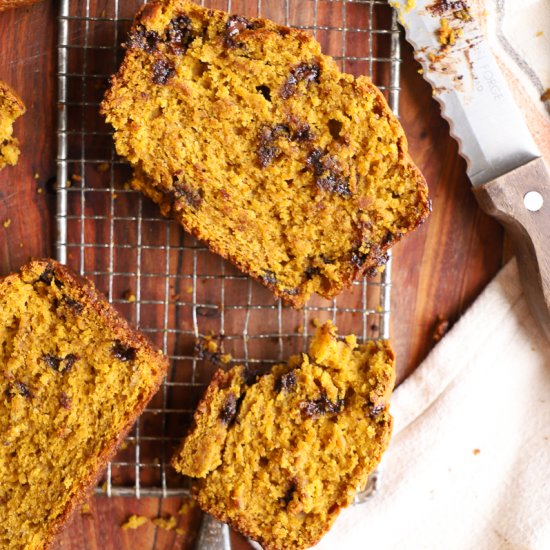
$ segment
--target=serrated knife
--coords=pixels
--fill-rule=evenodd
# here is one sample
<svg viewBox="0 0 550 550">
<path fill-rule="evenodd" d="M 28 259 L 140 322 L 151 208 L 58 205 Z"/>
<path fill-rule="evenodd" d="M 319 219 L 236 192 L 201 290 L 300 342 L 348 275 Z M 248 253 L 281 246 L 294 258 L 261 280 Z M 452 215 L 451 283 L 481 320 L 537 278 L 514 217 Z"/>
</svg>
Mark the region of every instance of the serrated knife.
<svg viewBox="0 0 550 550">
<path fill-rule="evenodd" d="M 458 141 L 460 154 L 467 160 L 467 172 L 477 200 L 483 210 L 500 221 L 512 238 L 525 295 L 531 310 L 548 338 L 550 338 L 550 174 L 515 102 L 478 23 L 465 0 L 417 0 L 413 8 L 409 0 L 397 0 L 390 3 L 397 9 L 408 40 L 415 48 L 415 56 L 422 66 L 424 78 L 432 85 L 435 99 L 440 103 L 443 117 L 449 122 L 452 136 Z"/>
</svg>

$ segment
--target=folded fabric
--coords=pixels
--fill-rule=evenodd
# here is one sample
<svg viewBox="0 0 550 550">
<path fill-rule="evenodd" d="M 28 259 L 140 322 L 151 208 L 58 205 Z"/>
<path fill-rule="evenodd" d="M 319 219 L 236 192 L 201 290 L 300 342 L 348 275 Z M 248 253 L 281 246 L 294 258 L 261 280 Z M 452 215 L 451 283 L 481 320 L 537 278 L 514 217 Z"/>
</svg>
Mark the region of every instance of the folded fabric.
<svg viewBox="0 0 550 550">
<path fill-rule="evenodd" d="M 500 548 L 539 550 L 550 549 L 550 345 L 540 332 L 526 306 L 514 259 L 499 274 L 418 369 L 395 392 L 392 407 L 395 423 L 393 440 L 383 462 L 378 493 L 363 504 L 351 507 L 343 512 L 331 531 L 315 548 L 320 549 L 400 549 L 491 550 Z"/>
</svg>

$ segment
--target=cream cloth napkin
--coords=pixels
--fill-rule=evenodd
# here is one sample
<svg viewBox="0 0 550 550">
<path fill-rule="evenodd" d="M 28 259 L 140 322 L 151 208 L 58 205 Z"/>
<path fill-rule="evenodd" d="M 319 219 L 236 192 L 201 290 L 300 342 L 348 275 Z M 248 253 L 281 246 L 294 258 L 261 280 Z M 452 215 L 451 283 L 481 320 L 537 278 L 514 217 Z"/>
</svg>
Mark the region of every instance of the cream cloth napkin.
<svg viewBox="0 0 550 550">
<path fill-rule="evenodd" d="M 473 305 L 419 367 L 395 392 L 391 407 L 395 420 L 393 440 L 383 459 L 378 493 L 363 504 L 350 507 L 343 512 L 328 535 L 314 548 L 320 549 L 490 550 L 497 549 L 550 550 L 550 345 L 542 336 L 528 310 L 519 280 L 514 259 L 499 273 Z"/>
</svg>

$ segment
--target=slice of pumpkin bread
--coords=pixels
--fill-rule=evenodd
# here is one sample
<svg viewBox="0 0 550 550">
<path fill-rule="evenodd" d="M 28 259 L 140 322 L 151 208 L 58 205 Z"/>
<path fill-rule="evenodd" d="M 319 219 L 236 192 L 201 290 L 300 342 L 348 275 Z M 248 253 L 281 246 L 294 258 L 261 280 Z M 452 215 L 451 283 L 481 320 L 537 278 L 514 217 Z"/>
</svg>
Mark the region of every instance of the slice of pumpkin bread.
<svg viewBox="0 0 550 550">
<path fill-rule="evenodd" d="M 89 282 L 76 276 L 65 267 L 51 260 L 32 261 L 17 274 L 9 275 L 0 281 L 0 545 L 4 549 L 45 549 L 75 505 L 86 496 L 86 491 L 93 486 L 110 456 L 159 386 L 167 367 L 166 358 L 125 322 Z"/>
<path fill-rule="evenodd" d="M 259 542 L 266 550 L 301 549 L 314 545 L 329 528 L 342 508 L 350 504 L 357 490 L 365 485 L 369 473 L 374 470 L 389 442 L 392 425 L 388 402 L 395 380 L 394 357 L 387 341 L 372 341 L 358 346 L 353 335 L 337 340 L 336 329 L 328 322 L 318 329 L 307 354 L 292 357 L 287 364 L 275 366 L 270 373 L 254 380 L 243 366 L 217 372 L 195 414 L 195 425 L 173 458 L 172 465 L 179 473 L 199 478 L 196 494 L 200 508 Z"/>
<path fill-rule="evenodd" d="M 0 170 L 6 166 L 16 164 L 19 156 L 18 140 L 13 137 L 13 124 L 15 120 L 25 113 L 26 109 L 22 101 L 17 94 L 7 83 L 0 81 Z"/>
<path fill-rule="evenodd" d="M 299 308 L 314 291 L 327 298 L 335 295 L 357 278 L 373 271 L 384 262 L 387 249 L 424 220 L 430 211 L 426 182 L 410 158 L 404 133 L 381 93 L 368 78 L 341 73 L 333 59 L 322 54 L 319 43 L 303 31 L 280 26 L 267 20 L 247 18 L 201 7 L 185 0 L 152 1 L 140 10 L 127 40 L 125 59 L 102 103 L 102 111 L 114 128 L 115 149 L 135 167 L 133 185 L 159 204 L 163 214 L 175 217 L 185 229 L 293 305 Z"/>
</svg>

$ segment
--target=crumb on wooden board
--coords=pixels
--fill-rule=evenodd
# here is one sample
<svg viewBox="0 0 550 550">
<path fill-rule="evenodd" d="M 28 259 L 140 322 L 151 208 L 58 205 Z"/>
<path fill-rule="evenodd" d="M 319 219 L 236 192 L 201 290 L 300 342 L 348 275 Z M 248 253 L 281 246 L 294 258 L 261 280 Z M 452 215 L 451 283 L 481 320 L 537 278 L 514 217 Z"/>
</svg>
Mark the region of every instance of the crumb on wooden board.
<svg viewBox="0 0 550 550">
<path fill-rule="evenodd" d="M 176 528 L 177 524 L 177 519 L 171 515 L 167 515 L 169 516 L 155 518 L 151 521 L 157 527 L 166 530 L 172 530 Z"/>
<path fill-rule="evenodd" d="M 122 530 L 136 529 L 143 525 L 150 520 L 144 516 L 132 515 L 121 525 Z"/>
</svg>

